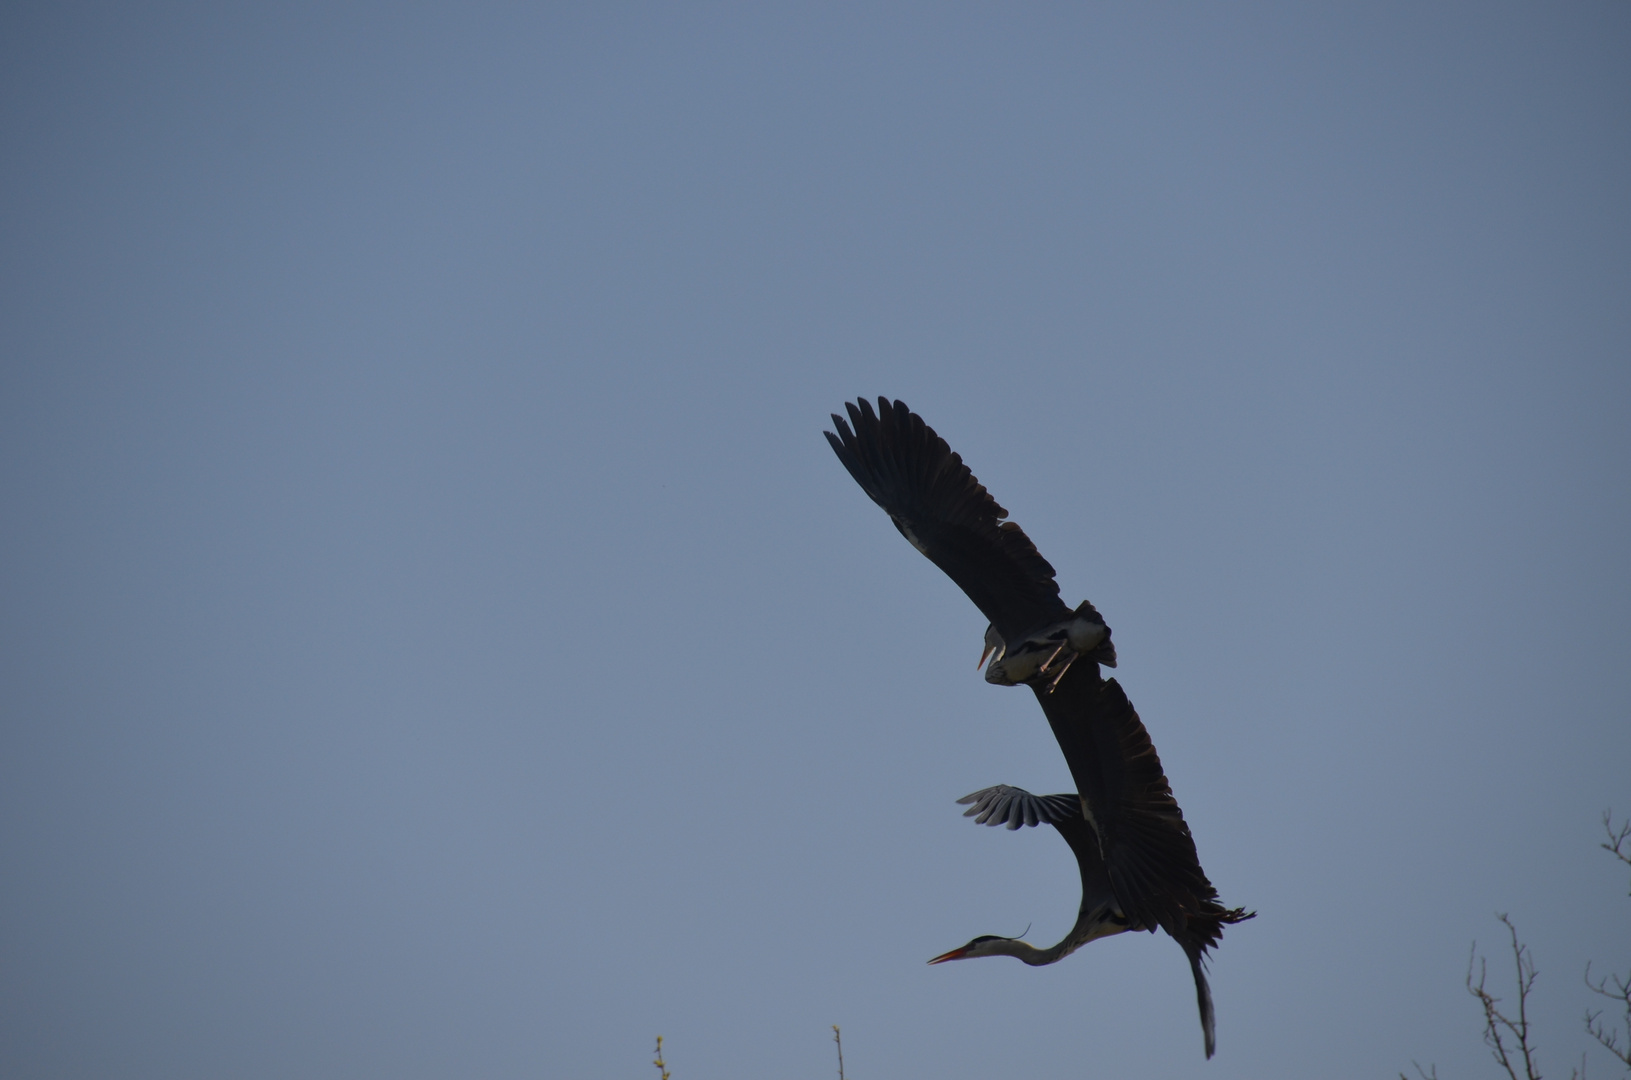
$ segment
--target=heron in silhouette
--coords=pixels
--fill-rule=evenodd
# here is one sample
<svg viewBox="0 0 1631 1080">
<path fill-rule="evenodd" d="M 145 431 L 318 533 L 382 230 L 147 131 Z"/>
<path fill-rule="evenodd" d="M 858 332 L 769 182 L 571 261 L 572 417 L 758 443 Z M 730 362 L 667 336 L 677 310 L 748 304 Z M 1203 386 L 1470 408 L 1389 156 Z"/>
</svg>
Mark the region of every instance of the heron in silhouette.
<svg viewBox="0 0 1631 1080">
<path fill-rule="evenodd" d="M 865 399 L 846 405 L 854 429 L 836 414 L 832 418 L 838 433 L 823 433 L 851 475 L 911 544 L 950 576 L 989 620 L 981 660 L 989 682 L 1012 686 L 1045 676 L 1053 686 L 1079 657 L 1110 667 L 1117 665 L 1110 629 L 1088 600 L 1071 610 L 1060 598 L 1054 569 L 984 488 L 947 444 L 902 403 L 880 398 L 877 414 Z"/>
<path fill-rule="evenodd" d="M 1054 826 L 1076 855 L 1082 886 L 1082 897 L 1076 922 L 1063 938 L 1052 947 L 1038 948 L 1020 939 L 981 934 L 963 946 L 929 960 L 930 964 L 986 956 L 1012 956 L 1033 967 L 1056 963 L 1091 941 L 1136 929 L 1120 907 L 1100 851 L 1097 833 L 1085 818 L 1080 797 L 1070 793 L 1041 796 L 1007 785 L 997 785 L 958 799 L 958 804 L 973 804 L 964 816 L 974 817 L 977 823 L 993 826 L 1005 825 L 1011 830 L 1044 823 Z M 1204 965 L 1205 950 L 1219 940 L 1222 926 L 1254 917 L 1237 909 L 1227 910 L 1214 902 L 1185 920 L 1181 933 L 1172 934 L 1188 958 L 1195 985 L 1206 1056 L 1215 1054 L 1215 1013 Z"/>
<path fill-rule="evenodd" d="M 1000 685 L 1030 685 L 1043 710 L 1076 784 L 1081 845 L 1060 829 L 1079 856 L 1084 882 L 1083 919 L 1046 963 L 1059 959 L 1094 937 L 1110 933 L 1109 911 L 1125 922 L 1123 929 L 1164 930 L 1184 948 L 1196 973 L 1208 1058 L 1215 1048 L 1210 997 L 1200 966 L 1205 951 L 1219 942 L 1222 926 L 1253 917 L 1241 909 L 1224 908 L 1200 865 L 1195 845 L 1145 728 L 1118 683 L 1101 677 L 1099 667 L 1116 665 L 1110 628 L 1089 601 L 1070 609 L 1061 599 L 1053 568 L 949 446 L 902 402 L 880 398 L 876 412 L 865 398 L 845 405 L 849 420 L 833 415 L 836 432 L 824 433 L 845 468 L 909 542 L 953 579 L 988 620 L 985 642 L 986 680 Z M 984 953 L 971 944 L 939 959 L 995 954 L 1029 956 L 1008 939 L 988 938 Z M 1089 895 L 1114 901 L 1102 914 L 1089 914 Z"/>
</svg>

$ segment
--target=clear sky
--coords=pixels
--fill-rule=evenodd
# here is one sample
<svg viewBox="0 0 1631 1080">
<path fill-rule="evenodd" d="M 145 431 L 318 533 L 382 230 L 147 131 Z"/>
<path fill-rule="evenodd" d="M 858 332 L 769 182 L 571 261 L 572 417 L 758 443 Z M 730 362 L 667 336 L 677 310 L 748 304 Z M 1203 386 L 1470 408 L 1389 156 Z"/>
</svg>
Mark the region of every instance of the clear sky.
<svg viewBox="0 0 1631 1080">
<path fill-rule="evenodd" d="M 1626 874 L 1596 847 L 1604 808 L 1631 814 L 1631 5 L 1271 5 L 5 4 L 0 36 L 0 1074 L 34 1078 L 650 1077 L 651 1037 L 662 1032 L 675 1080 L 830 1077 L 838 1022 L 850 1077 L 1391 1077 L 1417 1059 L 1449 1079 L 1491 1075 L 1463 982 L 1470 943 L 1499 945 L 1495 911 L 1509 912 L 1535 951 L 1541 1063 L 1555 1076 L 1579 1058 L 1584 965 L 1631 963 Z M 986 686 L 974 668 L 985 620 L 866 500 L 820 437 L 828 415 L 857 394 L 900 396 L 942 433 L 1057 567 L 1067 602 L 1091 598 L 1114 628 L 1122 683 L 1141 711 L 1223 899 L 1261 913 L 1228 933 L 1213 963 L 1220 1055 L 1205 1063 L 1186 962 L 1165 936 L 1122 935 L 1039 971 L 1002 957 L 929 967 L 923 961 L 982 932 L 1055 941 L 1076 915 L 1075 864 L 1056 834 L 977 829 L 953 800 L 989 783 L 1068 791 L 1068 774 L 1030 693 Z"/>
</svg>

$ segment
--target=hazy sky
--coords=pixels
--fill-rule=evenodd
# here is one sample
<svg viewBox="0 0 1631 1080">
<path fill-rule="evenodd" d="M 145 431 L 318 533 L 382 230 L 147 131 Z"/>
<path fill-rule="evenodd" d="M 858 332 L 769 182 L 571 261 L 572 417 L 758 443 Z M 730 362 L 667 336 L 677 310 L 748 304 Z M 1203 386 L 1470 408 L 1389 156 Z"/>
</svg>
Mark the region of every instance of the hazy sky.
<svg viewBox="0 0 1631 1080">
<path fill-rule="evenodd" d="M 1069 5 L 29 4 L 0 9 L 0 1074 L 32 1078 L 651 1077 L 651 1037 L 662 1032 L 675 1080 L 833 1076 L 830 1024 L 843 1024 L 849 1077 L 1391 1077 L 1417 1059 L 1451 1080 L 1492 1075 L 1463 983 L 1470 943 L 1501 944 L 1495 911 L 1511 912 L 1541 968 L 1534 1013 L 1549 1076 L 1579 1060 L 1584 964 L 1631 965 L 1627 875 L 1596 847 L 1601 811 L 1631 812 L 1631 5 Z M 1143 715 L 1222 898 L 1261 913 L 1228 933 L 1212 965 L 1220 1054 L 1205 1063 L 1187 964 L 1165 936 L 1122 935 L 1037 971 L 1003 957 L 930 967 L 923 961 L 982 932 L 1056 941 L 1077 911 L 1075 863 L 1053 832 L 977 829 L 953 800 L 993 782 L 1068 791 L 1068 772 L 1030 693 L 986 686 L 974 668 L 985 620 L 867 501 L 820 438 L 829 413 L 857 394 L 902 397 L 954 446 L 1058 569 L 1067 602 L 1091 598 L 1115 629 L 1122 683 Z"/>
</svg>

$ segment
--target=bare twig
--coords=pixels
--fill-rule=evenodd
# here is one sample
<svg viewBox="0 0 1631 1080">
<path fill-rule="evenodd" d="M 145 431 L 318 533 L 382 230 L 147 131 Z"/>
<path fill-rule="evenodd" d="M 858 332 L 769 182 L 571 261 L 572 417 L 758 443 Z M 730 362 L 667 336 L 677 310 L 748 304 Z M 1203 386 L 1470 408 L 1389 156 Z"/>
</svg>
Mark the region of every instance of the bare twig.
<svg viewBox="0 0 1631 1080">
<path fill-rule="evenodd" d="M 656 1038 L 656 1046 L 655 1057 L 653 1064 L 659 1069 L 661 1080 L 670 1080 L 670 1074 L 666 1067 L 666 1064 L 663 1058 L 662 1046 L 663 1038 L 659 1034 Z"/>
<path fill-rule="evenodd" d="M 1590 976 L 1591 966 L 1589 961 L 1584 976 L 1587 987 L 1594 993 L 1613 1002 L 1616 1012 L 1623 1008 L 1624 1030 L 1603 1020 L 1604 1009 L 1586 1010 L 1584 1022 L 1585 1030 L 1622 1065 L 1631 1071 L 1631 971 L 1624 976 L 1613 974 L 1593 981 Z M 1603 824 L 1607 840 L 1599 845 L 1626 865 L 1631 866 L 1631 818 L 1616 829 L 1610 811 L 1604 811 Z"/>
<path fill-rule="evenodd" d="M 1602 822 L 1608 839 L 1600 846 L 1626 865 L 1631 866 L 1631 833 L 1631 817 L 1616 830 L 1612 824 L 1612 811 L 1604 811 Z"/>
<path fill-rule="evenodd" d="M 1588 988 L 1594 993 L 1615 1002 L 1617 1010 L 1623 1007 L 1627 1037 L 1625 1046 L 1621 1045 L 1622 1032 L 1618 1026 L 1606 1024 L 1602 1019 L 1604 1009 L 1586 1011 L 1585 1026 L 1588 1033 L 1611 1054 L 1631 1070 L 1631 972 L 1623 977 L 1616 974 L 1599 978 L 1595 983 L 1590 979 L 1590 965 L 1588 961 L 1585 978 Z"/>
<path fill-rule="evenodd" d="M 1535 1047 L 1531 1045 L 1527 1004 L 1537 973 L 1527 949 L 1519 940 L 1514 925 L 1506 914 L 1498 912 L 1497 917 L 1508 929 L 1517 973 L 1517 1015 L 1514 1020 L 1499 1009 L 1500 999 L 1486 990 L 1487 968 L 1484 958 L 1478 956 L 1475 942 L 1470 956 L 1466 985 L 1469 992 L 1481 1002 L 1485 1018 L 1484 1040 L 1494 1058 L 1512 1080 L 1542 1080 L 1535 1059 Z M 1479 979 L 1474 984 L 1473 971 L 1476 964 Z M 1524 1071 L 1519 1075 L 1518 1068 L 1520 1062 Z"/>
<path fill-rule="evenodd" d="M 844 1065 L 843 1060 L 840 1027 L 835 1024 L 831 1026 L 834 1032 L 835 1042 L 837 1046 L 838 1068 L 839 1080 L 845 1080 Z"/>
<path fill-rule="evenodd" d="M 1516 969 L 1517 1005 L 1515 1018 L 1500 1010 L 1501 999 L 1487 990 L 1487 963 L 1473 944 L 1465 983 L 1470 994 L 1479 1000 L 1485 1019 L 1484 1041 L 1509 1080 L 1541 1080 L 1528 1017 L 1528 1001 L 1538 976 L 1529 950 L 1519 939 L 1514 924 L 1505 913 L 1496 916 L 1507 929 Z M 1584 1026 L 1587 1033 L 1627 1070 L 1624 1075 L 1631 1080 L 1631 971 L 1591 979 L 1591 964 L 1586 965 L 1585 982 L 1591 992 L 1613 1003 L 1609 1008 L 1585 1011 Z M 1606 838 L 1599 846 L 1631 869 L 1631 818 L 1616 826 L 1611 811 L 1605 811 L 1601 820 Z M 1586 1080 L 1587 1056 L 1582 1052 L 1580 1066 L 1571 1070 L 1570 1080 Z M 1413 1061 L 1419 1080 L 1437 1080 L 1436 1066 L 1426 1070 Z M 1605 1020 L 1605 1012 L 1622 1013 L 1623 1020 Z M 1399 1080 L 1410 1080 L 1402 1071 Z"/>
</svg>

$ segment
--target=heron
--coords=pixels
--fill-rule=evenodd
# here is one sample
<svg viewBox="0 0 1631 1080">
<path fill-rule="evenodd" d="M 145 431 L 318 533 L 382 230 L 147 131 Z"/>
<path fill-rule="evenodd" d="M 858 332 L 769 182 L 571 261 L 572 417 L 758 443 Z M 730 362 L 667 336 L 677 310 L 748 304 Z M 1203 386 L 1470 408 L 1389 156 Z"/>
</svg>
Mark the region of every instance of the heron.
<svg viewBox="0 0 1631 1080">
<path fill-rule="evenodd" d="M 1076 856 L 1082 887 L 1082 897 L 1075 925 L 1056 945 L 1039 949 L 1018 938 L 982 934 L 961 947 L 932 958 L 930 964 L 985 956 L 1010 955 L 1033 967 L 1055 963 L 1092 941 L 1140 928 L 1122 910 L 1109 878 L 1096 833 L 1085 817 L 1081 797 L 1074 793 L 1038 796 L 1018 787 L 997 784 L 956 800 L 961 805 L 973 804 L 963 815 L 991 827 L 1006 825 L 1009 830 L 1045 823 L 1054 826 Z M 1195 984 L 1206 1057 L 1213 1057 L 1216 1045 L 1214 1006 L 1204 967 L 1205 951 L 1220 938 L 1222 926 L 1255 917 L 1239 909 L 1225 909 L 1214 900 L 1186 918 L 1179 933 L 1170 933 L 1187 956 Z"/>
<path fill-rule="evenodd" d="M 1060 598 L 1054 569 L 995 500 L 945 442 L 903 403 L 880 398 L 877 413 L 865 399 L 846 405 L 854 429 L 835 413 L 832 418 L 837 431 L 824 433 L 842 463 L 869 497 L 885 511 L 899 532 L 955 582 L 990 620 L 979 665 L 985 665 L 987 682 L 1012 686 L 1046 675 L 1056 684 L 1076 659 L 1086 657 L 1109 668 L 1117 666 L 1110 628 L 1088 600 L 1071 610 Z"/>
<path fill-rule="evenodd" d="M 1117 663 L 1110 627 L 1088 600 L 1071 609 L 1061 600 L 1054 569 L 946 442 L 902 402 L 879 398 L 876 412 L 865 398 L 846 405 L 848 420 L 833 414 L 835 432 L 824 433 L 839 459 L 867 495 L 886 512 L 897 530 L 961 588 L 988 620 L 982 657 L 988 683 L 1030 686 L 1064 755 L 1077 789 L 1078 814 L 1094 843 L 1093 864 L 1127 929 L 1164 930 L 1185 948 L 1198 972 L 1201 955 L 1219 941 L 1222 926 L 1254 917 L 1240 908 L 1224 908 L 1200 864 L 1195 844 L 1144 726 L 1120 685 L 1099 671 Z M 1208 1057 L 1215 1046 L 1209 991 L 1200 994 Z M 1087 937 L 1058 952 L 1055 961 L 1092 938 Z M 1083 862 L 1084 906 L 1088 890 L 1088 862 Z"/>
</svg>

